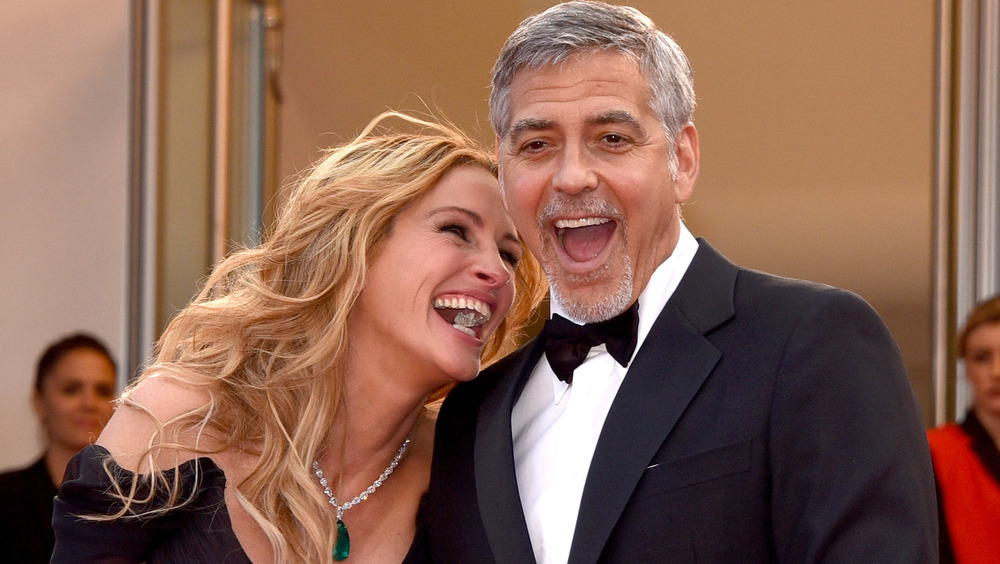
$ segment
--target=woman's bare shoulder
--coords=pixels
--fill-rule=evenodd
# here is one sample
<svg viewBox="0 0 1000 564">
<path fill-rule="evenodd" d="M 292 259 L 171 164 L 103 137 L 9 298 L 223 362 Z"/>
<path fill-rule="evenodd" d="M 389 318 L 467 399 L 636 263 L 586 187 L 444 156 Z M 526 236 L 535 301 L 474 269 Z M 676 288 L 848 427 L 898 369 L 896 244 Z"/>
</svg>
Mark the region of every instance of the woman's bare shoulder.
<svg viewBox="0 0 1000 564">
<path fill-rule="evenodd" d="M 207 436 L 188 430 L 186 426 L 178 423 L 178 418 L 203 409 L 211 404 L 211 395 L 206 390 L 167 374 L 154 374 L 143 378 L 139 383 L 125 391 L 114 414 L 96 442 L 108 450 L 118 465 L 131 471 L 147 470 L 139 464 L 149 446 L 155 444 L 169 445 L 157 454 L 156 459 L 161 469 L 174 467 L 196 456 L 199 449 L 211 449 L 211 444 L 205 443 Z"/>
</svg>

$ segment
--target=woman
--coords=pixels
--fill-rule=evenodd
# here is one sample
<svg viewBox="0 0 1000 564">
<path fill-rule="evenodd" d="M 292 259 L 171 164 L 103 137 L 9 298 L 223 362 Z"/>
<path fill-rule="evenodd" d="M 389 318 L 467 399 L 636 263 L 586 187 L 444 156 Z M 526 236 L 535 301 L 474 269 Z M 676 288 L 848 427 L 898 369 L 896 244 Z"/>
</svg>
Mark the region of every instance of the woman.
<svg viewBox="0 0 1000 564">
<path fill-rule="evenodd" d="M 45 450 L 41 457 L 29 467 L 0 475 L 0 533 L 4 554 L 16 555 L 18 563 L 49 562 L 54 542 L 51 520 L 56 491 L 70 458 L 94 440 L 112 415 L 116 383 L 116 369 L 114 360 L 105 345 L 93 336 L 80 333 L 63 338 L 48 346 L 39 358 L 35 375 L 32 405 L 44 432 Z"/>
<path fill-rule="evenodd" d="M 199 295 L 168 327 L 158 345 L 158 358 L 124 395 L 118 411 L 94 448 L 75 459 L 55 507 L 57 545 L 52 562 L 111 559 L 115 561 L 321 562 L 348 558 L 356 562 L 400 562 L 414 539 L 418 503 L 428 484 L 434 422 L 426 404 L 516 346 L 515 338 L 546 291 L 538 263 L 525 253 L 500 199 L 492 157 L 454 129 L 391 113 L 376 118 L 355 141 L 329 152 L 293 190 L 270 235 L 258 248 L 236 252 L 218 266 Z M 411 134 L 385 132 L 383 122 L 394 115 L 420 130 Z M 115 504 L 103 493 L 110 483 L 118 487 Z M 82 523 L 75 514 L 92 515 Z"/>
<path fill-rule="evenodd" d="M 938 490 L 941 534 L 941 562 L 975 563 L 996 562 L 1000 554 L 1000 295 L 978 305 L 972 312 L 958 338 L 958 355 L 964 359 L 966 376 L 973 394 L 973 403 L 961 425 L 949 424 L 928 433 Z"/>
</svg>

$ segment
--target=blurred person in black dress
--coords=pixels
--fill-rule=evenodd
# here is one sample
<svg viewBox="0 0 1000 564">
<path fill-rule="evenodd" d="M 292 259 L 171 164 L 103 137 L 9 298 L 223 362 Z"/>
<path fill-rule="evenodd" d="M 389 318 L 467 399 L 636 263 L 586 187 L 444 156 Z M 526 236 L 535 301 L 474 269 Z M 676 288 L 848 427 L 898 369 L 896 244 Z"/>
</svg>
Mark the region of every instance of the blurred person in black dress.
<svg viewBox="0 0 1000 564">
<path fill-rule="evenodd" d="M 95 337 L 80 333 L 63 338 L 48 346 L 38 360 L 31 404 L 41 424 L 45 447 L 44 453 L 31 466 L 0 475 L 0 558 L 21 563 L 48 562 L 54 545 L 54 537 L 51 523 L 54 498 L 68 462 L 73 455 L 96 438 L 113 413 L 116 382 L 116 365 L 106 346 Z"/>
</svg>

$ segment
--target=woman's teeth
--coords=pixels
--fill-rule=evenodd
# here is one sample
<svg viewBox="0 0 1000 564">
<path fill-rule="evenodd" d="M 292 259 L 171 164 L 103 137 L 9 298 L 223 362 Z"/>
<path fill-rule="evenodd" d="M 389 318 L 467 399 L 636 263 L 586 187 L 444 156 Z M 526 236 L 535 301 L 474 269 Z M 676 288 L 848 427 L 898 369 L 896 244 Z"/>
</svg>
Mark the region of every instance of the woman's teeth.
<svg viewBox="0 0 1000 564">
<path fill-rule="evenodd" d="M 434 301 L 434 307 L 439 310 L 449 309 L 454 310 L 461 310 L 454 318 L 452 322 L 452 326 L 471 336 L 476 337 L 475 331 L 471 328 L 479 326 L 488 321 L 491 317 L 491 312 L 489 306 L 483 302 L 472 298 L 464 297 L 456 298 L 439 298 Z"/>
<path fill-rule="evenodd" d="M 453 325 L 453 327 L 471 336 L 476 337 L 475 331 L 468 326 L 462 325 L 456 317 L 456 321 Z M 459 315 L 464 315 L 463 313 Z"/>
<path fill-rule="evenodd" d="M 434 301 L 434 307 L 437 309 L 463 309 L 472 310 L 480 314 L 483 318 L 480 323 L 487 321 L 491 318 L 491 311 L 489 306 L 483 302 L 472 298 L 463 297 L 457 298 L 439 298 Z"/>
</svg>

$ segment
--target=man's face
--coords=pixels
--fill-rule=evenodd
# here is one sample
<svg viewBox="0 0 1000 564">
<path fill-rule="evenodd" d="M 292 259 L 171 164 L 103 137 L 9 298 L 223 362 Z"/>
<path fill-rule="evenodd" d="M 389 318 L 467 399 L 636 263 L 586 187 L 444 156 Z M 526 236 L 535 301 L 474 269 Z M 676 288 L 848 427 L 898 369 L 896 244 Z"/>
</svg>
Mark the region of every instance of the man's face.
<svg viewBox="0 0 1000 564">
<path fill-rule="evenodd" d="M 698 139 L 693 125 L 688 125 L 677 137 L 677 174 L 670 171 L 670 144 L 661 123 L 648 104 L 648 85 L 635 63 L 616 53 L 582 53 L 560 65 L 518 72 L 511 85 L 508 135 L 497 142 L 505 202 L 528 247 L 542 262 L 556 297 L 574 319 L 588 322 L 611 318 L 637 299 L 657 266 L 671 254 L 679 236 L 679 207 L 691 194 L 698 167 Z"/>
</svg>

